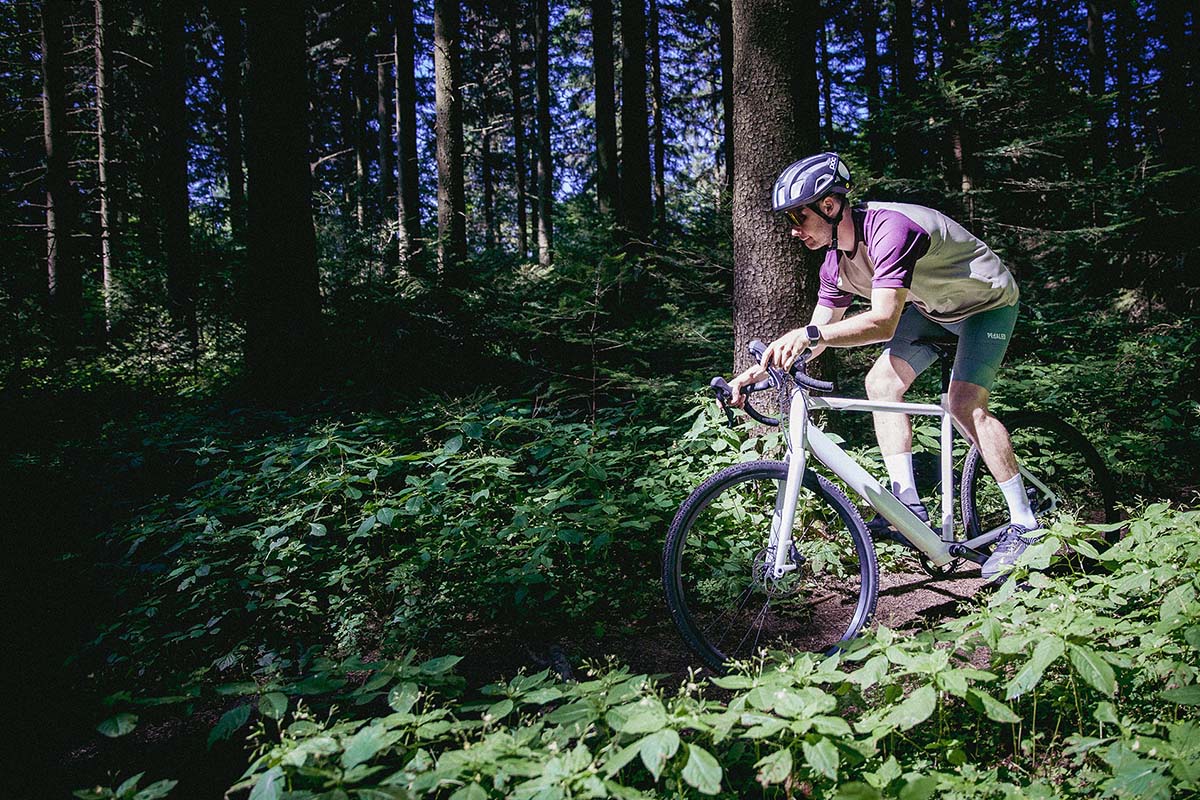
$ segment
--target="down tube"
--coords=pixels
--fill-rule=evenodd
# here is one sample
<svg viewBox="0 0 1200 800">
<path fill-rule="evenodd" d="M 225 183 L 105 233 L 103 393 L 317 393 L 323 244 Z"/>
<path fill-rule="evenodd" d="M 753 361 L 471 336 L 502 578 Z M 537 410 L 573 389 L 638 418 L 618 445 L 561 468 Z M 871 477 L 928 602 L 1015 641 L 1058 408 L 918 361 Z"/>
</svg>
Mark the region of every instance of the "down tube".
<svg viewBox="0 0 1200 800">
<path fill-rule="evenodd" d="M 946 543 L 930 528 L 921 522 L 897 499 L 880 485 L 874 478 L 855 462 L 822 431 L 814 426 L 810 426 L 807 432 L 807 442 L 814 455 L 890 521 L 937 566 L 942 566 L 953 560 Z"/>
</svg>

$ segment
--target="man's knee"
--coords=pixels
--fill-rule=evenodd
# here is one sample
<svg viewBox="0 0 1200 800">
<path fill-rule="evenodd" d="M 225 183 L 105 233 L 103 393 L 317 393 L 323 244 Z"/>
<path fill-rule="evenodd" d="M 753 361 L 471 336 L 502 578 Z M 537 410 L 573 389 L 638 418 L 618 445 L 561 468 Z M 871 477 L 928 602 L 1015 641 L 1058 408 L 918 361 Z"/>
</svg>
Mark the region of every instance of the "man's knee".
<svg viewBox="0 0 1200 800">
<path fill-rule="evenodd" d="M 866 375 L 865 386 L 868 398 L 872 400 L 883 401 L 899 401 L 903 398 L 909 384 L 897 371 L 886 358 L 878 361 Z"/>
<path fill-rule="evenodd" d="M 952 417 L 962 425 L 972 427 L 980 421 L 989 417 L 987 392 L 976 387 L 966 388 L 960 388 L 961 385 L 952 385 L 948 396 L 949 409 Z"/>
</svg>

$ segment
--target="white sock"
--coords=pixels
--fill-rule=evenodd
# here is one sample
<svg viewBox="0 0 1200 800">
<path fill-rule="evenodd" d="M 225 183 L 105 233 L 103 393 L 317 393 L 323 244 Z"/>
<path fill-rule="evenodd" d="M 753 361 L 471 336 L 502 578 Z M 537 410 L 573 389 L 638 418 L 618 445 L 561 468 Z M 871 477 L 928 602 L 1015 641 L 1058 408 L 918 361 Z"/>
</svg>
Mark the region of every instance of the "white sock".
<svg viewBox="0 0 1200 800">
<path fill-rule="evenodd" d="M 1032 511 L 1021 475 L 1018 473 L 1008 480 L 998 484 L 1006 499 L 1009 509 L 1011 522 L 1029 529 L 1037 528 L 1037 521 Z"/>
<path fill-rule="evenodd" d="M 920 498 L 915 486 L 915 480 L 913 466 L 913 456 L 911 452 L 884 456 L 884 460 L 891 484 L 891 490 L 894 495 L 903 502 L 909 505 L 914 505 L 920 503 Z"/>
</svg>

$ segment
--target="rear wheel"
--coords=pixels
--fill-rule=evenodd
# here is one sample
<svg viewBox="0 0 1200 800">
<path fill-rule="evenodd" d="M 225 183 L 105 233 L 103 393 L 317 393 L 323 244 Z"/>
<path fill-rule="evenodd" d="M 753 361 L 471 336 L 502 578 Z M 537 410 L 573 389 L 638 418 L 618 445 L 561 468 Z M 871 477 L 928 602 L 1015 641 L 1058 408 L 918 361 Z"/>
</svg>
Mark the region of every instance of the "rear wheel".
<svg viewBox="0 0 1200 800">
<path fill-rule="evenodd" d="M 1068 515 L 1083 523 L 1099 524 L 1115 522 L 1117 518 L 1112 481 L 1103 460 L 1095 449 L 1078 430 L 1058 417 L 1038 412 L 1021 412 L 1002 418 L 1011 438 L 1018 464 L 1027 475 L 1024 481 L 1034 513 L 1042 524 L 1049 524 L 1060 515 Z M 1008 507 L 995 479 L 987 468 L 977 447 L 971 446 L 965 461 L 963 472 L 962 510 L 968 538 L 973 538 L 1007 523 L 1009 518 Z M 1119 532 L 1111 532 L 1106 536 L 1111 543 L 1116 540 Z"/>
<path fill-rule="evenodd" d="M 788 467 L 779 461 L 757 461 L 731 466 L 708 479 L 689 496 L 678 511 L 669 530 L 663 556 L 663 582 L 668 606 L 684 639 L 709 667 L 720 671 L 729 660 L 750 658 L 766 648 L 826 652 L 858 634 L 874 612 L 878 588 L 878 572 L 873 545 L 856 510 L 840 490 L 811 471 L 805 473 L 793 528 L 793 544 L 787 562 L 798 566 L 780 578 L 773 578 L 774 550 L 768 546 L 773 517 L 780 503 Z"/>
</svg>

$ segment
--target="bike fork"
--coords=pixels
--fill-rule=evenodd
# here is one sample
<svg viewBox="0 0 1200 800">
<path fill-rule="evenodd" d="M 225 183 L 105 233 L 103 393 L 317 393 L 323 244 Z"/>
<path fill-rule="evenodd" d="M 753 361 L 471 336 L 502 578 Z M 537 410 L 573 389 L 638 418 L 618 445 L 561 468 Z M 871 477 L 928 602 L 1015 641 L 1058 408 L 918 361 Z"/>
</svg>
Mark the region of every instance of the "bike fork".
<svg viewBox="0 0 1200 800">
<path fill-rule="evenodd" d="M 806 467 L 807 451 L 805 442 L 808 418 L 807 399 L 803 392 L 793 391 L 789 414 L 788 439 L 788 474 L 785 482 L 778 482 L 778 486 L 769 542 L 769 552 L 773 554 L 772 578 L 779 579 L 789 572 L 795 570 L 798 565 L 791 562 L 792 533 L 799 495 Z"/>
</svg>

